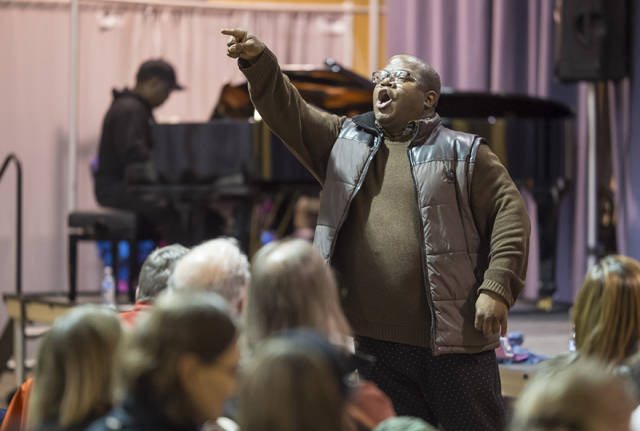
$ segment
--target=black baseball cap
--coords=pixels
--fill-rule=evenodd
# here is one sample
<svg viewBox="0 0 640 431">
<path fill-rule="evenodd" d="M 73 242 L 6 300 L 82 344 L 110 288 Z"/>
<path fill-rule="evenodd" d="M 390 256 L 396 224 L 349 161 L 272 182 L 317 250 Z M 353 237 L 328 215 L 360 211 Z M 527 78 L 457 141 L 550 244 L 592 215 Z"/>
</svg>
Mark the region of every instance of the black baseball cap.
<svg viewBox="0 0 640 431">
<path fill-rule="evenodd" d="M 136 77 L 137 82 L 142 82 L 153 77 L 157 77 L 169 83 L 171 89 L 178 90 L 183 90 L 185 87 L 177 83 L 175 70 L 171 64 L 161 59 L 152 59 L 146 61 L 140 65 Z"/>
</svg>

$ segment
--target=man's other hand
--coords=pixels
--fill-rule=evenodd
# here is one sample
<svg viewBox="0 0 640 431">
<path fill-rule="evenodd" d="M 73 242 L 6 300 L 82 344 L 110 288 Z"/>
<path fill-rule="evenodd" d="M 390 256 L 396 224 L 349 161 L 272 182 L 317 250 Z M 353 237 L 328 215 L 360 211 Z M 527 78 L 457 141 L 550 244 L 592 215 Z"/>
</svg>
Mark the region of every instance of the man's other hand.
<svg viewBox="0 0 640 431">
<path fill-rule="evenodd" d="M 476 311 L 475 316 L 475 328 L 487 336 L 500 332 L 501 336 L 506 336 L 507 330 L 507 320 L 508 308 L 504 300 L 501 296 L 490 291 L 481 291 L 475 304 Z"/>
<path fill-rule="evenodd" d="M 232 58 L 241 58 L 248 61 L 251 61 L 257 58 L 265 49 L 265 45 L 252 34 L 244 30 L 236 29 L 223 29 L 220 33 L 230 36 L 227 45 L 227 55 Z"/>
</svg>

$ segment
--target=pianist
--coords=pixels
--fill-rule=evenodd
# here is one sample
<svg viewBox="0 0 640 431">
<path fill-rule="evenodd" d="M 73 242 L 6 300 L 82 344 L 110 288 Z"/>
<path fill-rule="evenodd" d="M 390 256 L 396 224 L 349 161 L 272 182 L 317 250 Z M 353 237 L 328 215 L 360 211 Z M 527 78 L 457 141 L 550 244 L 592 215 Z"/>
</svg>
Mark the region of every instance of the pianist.
<svg viewBox="0 0 640 431">
<path fill-rule="evenodd" d="M 280 70 L 275 56 L 254 36 L 242 30 L 223 30 L 229 37 L 226 53 L 237 61 L 248 80 L 252 101 L 268 125 L 322 184 L 323 189 L 314 241 L 326 259 L 334 265 L 341 281 L 343 305 L 356 335 L 356 350 L 379 359 L 360 372 L 390 396 L 399 415 L 417 416 L 445 430 L 501 430 L 505 420 L 494 348 L 499 345 L 499 333 L 506 334 L 507 307 L 512 306 L 524 283 L 528 251 L 529 221 L 519 192 L 501 163 L 481 138 L 443 128 L 436 110 L 441 81 L 435 69 L 412 55 L 393 56 L 382 71 L 374 73 L 373 111 L 350 119 L 329 114 L 308 105 Z"/>
<path fill-rule="evenodd" d="M 136 84 L 133 89 L 113 90 L 113 101 L 104 118 L 98 156 L 98 166 L 95 175 L 94 187 L 96 199 L 100 205 L 132 211 L 138 215 L 139 221 L 140 235 L 155 238 L 159 236 L 171 240 L 170 227 L 177 222 L 177 215 L 163 203 L 161 199 L 130 194 L 126 186 L 132 184 L 149 184 L 157 180 L 152 161 L 151 125 L 154 123 L 153 110 L 163 104 L 174 90 L 181 90 L 183 87 L 177 83 L 174 68 L 168 63 L 162 60 L 147 60 L 139 67 L 136 77 Z"/>
</svg>

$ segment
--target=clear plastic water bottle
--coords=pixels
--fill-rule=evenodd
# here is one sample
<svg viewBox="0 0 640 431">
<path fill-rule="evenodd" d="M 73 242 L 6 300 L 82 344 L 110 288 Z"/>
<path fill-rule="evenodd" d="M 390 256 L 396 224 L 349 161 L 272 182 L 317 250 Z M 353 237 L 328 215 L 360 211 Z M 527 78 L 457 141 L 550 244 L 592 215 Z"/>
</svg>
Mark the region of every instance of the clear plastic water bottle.
<svg viewBox="0 0 640 431">
<path fill-rule="evenodd" d="M 575 333 L 575 329 L 573 329 L 570 335 L 569 341 L 568 344 L 568 348 L 569 352 L 574 352 L 577 350 L 576 346 L 576 342 L 575 338 L 576 334 Z"/>
<path fill-rule="evenodd" d="M 104 271 L 104 275 L 100 287 L 103 305 L 115 307 L 115 283 L 111 266 L 105 266 Z"/>
</svg>

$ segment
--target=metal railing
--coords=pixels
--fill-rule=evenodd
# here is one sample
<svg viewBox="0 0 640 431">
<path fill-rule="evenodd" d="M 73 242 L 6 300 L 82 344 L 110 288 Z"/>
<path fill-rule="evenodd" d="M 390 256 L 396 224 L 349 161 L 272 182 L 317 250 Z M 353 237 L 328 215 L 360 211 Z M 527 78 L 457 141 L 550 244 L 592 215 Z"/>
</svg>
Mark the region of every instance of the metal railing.
<svg viewBox="0 0 640 431">
<path fill-rule="evenodd" d="M 16 167 L 17 178 L 16 193 L 16 272 L 15 276 L 16 288 L 16 293 L 19 297 L 22 293 L 22 168 L 21 163 L 15 154 L 11 153 L 5 159 L 0 170 L 0 181 L 9 164 L 13 161 Z"/>
</svg>

